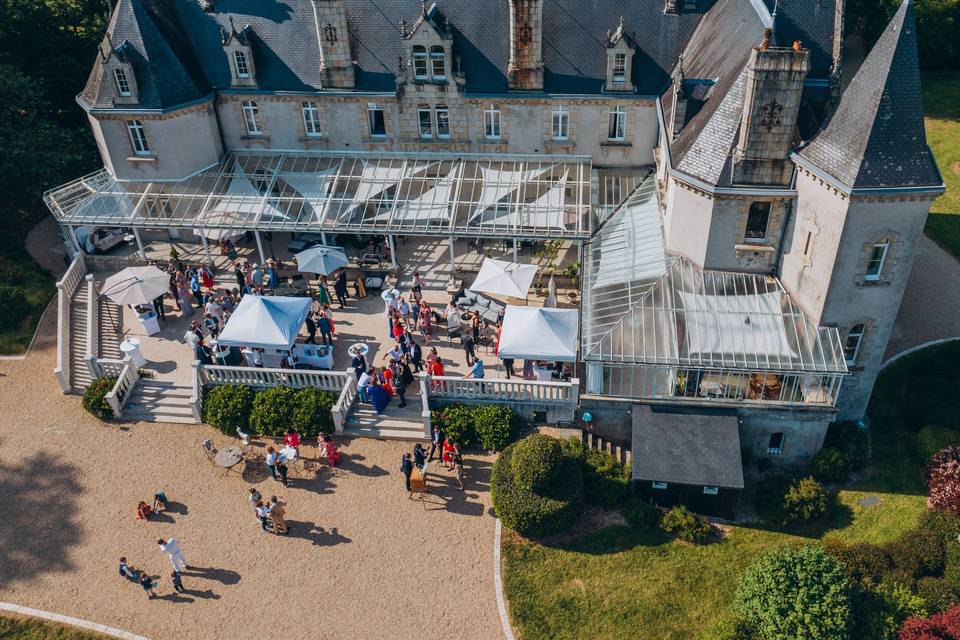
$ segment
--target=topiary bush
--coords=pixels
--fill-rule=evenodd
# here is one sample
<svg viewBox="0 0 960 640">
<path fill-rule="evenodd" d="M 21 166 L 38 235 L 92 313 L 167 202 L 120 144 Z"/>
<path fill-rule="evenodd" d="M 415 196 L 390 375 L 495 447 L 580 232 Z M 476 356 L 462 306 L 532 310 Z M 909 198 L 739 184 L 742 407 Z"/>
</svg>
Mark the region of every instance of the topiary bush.
<svg viewBox="0 0 960 640">
<path fill-rule="evenodd" d="M 826 515 L 827 509 L 827 494 L 819 483 L 813 477 L 809 477 L 793 481 L 784 495 L 783 502 L 783 523 L 787 524 L 808 522 Z"/>
<path fill-rule="evenodd" d="M 957 592 L 951 584 L 943 578 L 928 576 L 918 579 L 916 589 L 916 594 L 926 602 L 933 611 L 944 611 L 954 604 L 958 601 Z"/>
<path fill-rule="evenodd" d="M 489 451 L 499 451 L 503 449 L 516 439 L 520 431 L 522 421 L 516 412 L 507 407 L 499 405 L 481 405 L 471 407 L 474 428 L 481 447 Z"/>
<path fill-rule="evenodd" d="M 249 427 L 260 435 L 281 436 L 292 426 L 298 403 L 297 391 L 288 387 L 271 387 L 258 392 L 254 398 L 249 420 Z"/>
<path fill-rule="evenodd" d="M 839 482 L 845 479 L 850 469 L 850 464 L 849 459 L 846 454 L 838 449 L 831 447 L 823 447 L 816 455 L 813 461 L 811 472 L 816 479 L 826 482 Z"/>
<path fill-rule="evenodd" d="M 234 435 L 238 429 L 247 431 L 255 394 L 251 388 L 243 385 L 218 385 L 205 392 L 203 400 L 203 421 L 228 435 Z"/>
<path fill-rule="evenodd" d="M 756 626 L 759 636 L 766 639 L 808 638 L 825 640 L 847 638 L 851 623 L 851 585 L 838 561 L 825 553 L 821 546 L 786 547 L 769 552 L 755 560 L 742 577 L 735 596 L 734 611 Z"/>
<path fill-rule="evenodd" d="M 636 497 L 631 497 L 622 505 L 622 514 L 629 525 L 634 529 L 641 531 L 650 531 L 656 528 L 660 523 L 660 512 L 658 508 Z"/>
<path fill-rule="evenodd" d="M 960 606 L 954 606 L 943 612 L 933 615 L 928 618 L 918 617 L 912 617 L 905 621 L 899 633 L 899 640 L 944 640 L 960 638 Z"/>
<path fill-rule="evenodd" d="M 933 455 L 926 469 L 926 473 L 930 503 L 936 508 L 960 515 L 960 447 L 954 446 L 939 451 Z"/>
<path fill-rule="evenodd" d="M 582 507 L 583 485 L 579 466 L 576 460 L 564 454 L 556 440 L 556 447 L 544 442 L 543 438 L 552 439 L 544 435 L 533 435 L 506 447 L 495 462 L 491 476 L 491 494 L 494 507 L 498 516 L 507 527 L 525 536 L 543 536 L 563 530 L 576 519 Z M 531 464 L 535 469 L 523 468 Z M 522 474 L 519 478 L 514 474 L 518 471 Z"/>
<path fill-rule="evenodd" d="M 306 387 L 296 392 L 296 406 L 293 413 L 290 426 L 298 432 L 303 438 L 316 438 L 320 433 L 331 434 L 335 431 L 332 413 L 332 409 L 338 398 L 335 394 L 312 387 Z"/>
<path fill-rule="evenodd" d="M 584 483 L 584 499 L 589 504 L 605 508 L 615 508 L 630 497 L 631 468 L 627 465 L 621 464 L 611 454 L 589 448 L 580 439 L 570 438 L 563 441 L 562 445 L 566 453 L 579 461 Z"/>
<path fill-rule="evenodd" d="M 27 299 L 25 293 L 21 288 L 13 286 L 0 285 L 0 328 L 8 329 L 18 326 L 23 318 L 23 313 L 27 306 Z"/>
<path fill-rule="evenodd" d="M 888 552 L 882 547 L 868 543 L 860 543 L 848 545 L 834 540 L 827 540 L 823 545 L 826 552 L 840 562 L 848 578 L 854 583 L 865 589 L 874 589 L 893 568 L 893 563 Z"/>
<path fill-rule="evenodd" d="M 681 505 L 673 507 L 661 518 L 660 525 L 664 531 L 682 540 L 697 544 L 705 543 L 710 537 L 713 531 L 712 526 L 706 518 L 692 512 L 686 507 Z"/>
<path fill-rule="evenodd" d="M 113 411 L 104 397 L 112 390 L 118 379 L 114 377 L 103 377 L 94 380 L 84 392 L 82 399 L 82 407 L 89 413 L 102 420 L 106 420 L 114 417 Z"/>
</svg>

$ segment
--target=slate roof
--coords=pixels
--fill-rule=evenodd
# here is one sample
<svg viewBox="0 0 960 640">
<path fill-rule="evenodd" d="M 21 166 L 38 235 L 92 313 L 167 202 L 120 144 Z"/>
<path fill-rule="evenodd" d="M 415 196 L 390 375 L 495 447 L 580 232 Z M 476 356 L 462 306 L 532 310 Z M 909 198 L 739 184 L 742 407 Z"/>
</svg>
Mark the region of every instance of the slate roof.
<svg viewBox="0 0 960 640">
<path fill-rule="evenodd" d="M 798 155 L 851 188 L 886 188 L 914 186 L 940 186 L 942 180 L 926 141 L 918 61 L 915 20 L 912 0 L 905 0 L 845 91 L 833 116 L 826 126 Z"/>
<path fill-rule="evenodd" d="M 310 0 L 215 0 L 215 12 L 203 12 L 199 0 L 119 0 L 111 29 L 114 45 L 128 39 L 143 63 L 135 67 L 144 108 L 166 108 L 207 94 L 210 87 L 229 88 L 230 80 L 229 63 L 221 45 L 221 30 L 228 31 L 231 16 L 238 29 L 250 24 L 258 88 L 269 91 L 315 91 L 322 88 L 314 13 Z M 658 95 L 669 81 L 669 75 L 678 55 L 713 0 L 697 0 L 697 10 L 674 15 L 663 14 L 663 0 L 544 0 L 542 45 L 546 93 L 600 94 L 605 80 L 607 29 L 615 29 L 622 14 L 626 29 L 637 46 L 632 72 L 638 95 Z M 440 0 L 437 7 L 449 24 L 454 40 L 454 55 L 461 59 L 467 82 L 466 91 L 473 93 L 505 93 L 508 88 L 506 71 L 509 58 L 509 0 Z M 416 0 L 344 0 L 356 70 L 356 90 L 393 91 L 401 46 L 400 19 L 413 26 L 421 10 Z M 101 80 L 98 63 L 82 96 L 93 107 L 112 106 L 112 83 Z"/>
<path fill-rule="evenodd" d="M 796 40 L 800 40 L 803 46 L 810 50 L 810 70 L 807 78 L 828 79 L 832 63 L 835 13 L 837 0 L 766 0 L 767 7 L 772 12 L 776 9 L 774 25 L 777 46 L 789 46 Z"/>
<path fill-rule="evenodd" d="M 688 410 L 646 405 L 633 405 L 632 451 L 634 479 L 698 486 L 714 486 L 739 489 L 744 488 L 738 421 L 735 411 Z"/>
</svg>

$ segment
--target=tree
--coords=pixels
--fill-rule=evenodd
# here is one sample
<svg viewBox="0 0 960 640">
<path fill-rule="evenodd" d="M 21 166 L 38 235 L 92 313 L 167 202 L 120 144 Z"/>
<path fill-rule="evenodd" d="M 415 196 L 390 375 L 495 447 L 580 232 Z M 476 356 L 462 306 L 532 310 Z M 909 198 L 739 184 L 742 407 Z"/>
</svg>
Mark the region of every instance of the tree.
<svg viewBox="0 0 960 640">
<path fill-rule="evenodd" d="M 927 468 L 927 476 L 930 499 L 931 504 L 936 508 L 956 514 L 960 514 L 960 447 L 955 446 L 946 448 L 934 454 Z"/>
<path fill-rule="evenodd" d="M 736 593 L 735 612 L 755 625 L 760 636 L 765 640 L 830 640 L 847 637 L 851 621 L 851 586 L 839 562 L 825 553 L 821 546 L 785 546 L 766 554 L 755 561 L 743 576 Z"/>
<path fill-rule="evenodd" d="M 921 68 L 926 70 L 943 69 L 955 69 L 960 67 L 960 0 L 923 0 L 915 3 L 919 55 Z M 852 32 L 862 32 L 868 47 L 873 45 L 883 32 L 901 4 L 902 0 L 850 0 L 847 6 L 846 26 L 848 34 Z"/>
</svg>

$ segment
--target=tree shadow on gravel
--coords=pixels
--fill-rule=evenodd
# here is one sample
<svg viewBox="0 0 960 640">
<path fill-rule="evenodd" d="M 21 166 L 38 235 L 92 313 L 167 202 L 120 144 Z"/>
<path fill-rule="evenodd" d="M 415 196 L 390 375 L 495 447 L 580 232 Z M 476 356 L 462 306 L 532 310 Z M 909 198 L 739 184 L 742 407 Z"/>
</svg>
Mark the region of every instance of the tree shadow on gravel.
<svg viewBox="0 0 960 640">
<path fill-rule="evenodd" d="M 76 479 L 81 470 L 58 455 L 44 452 L 14 464 L 0 463 L 0 586 L 19 580 L 27 580 L 48 572 L 66 572 L 73 568 L 70 551 L 81 540 L 82 528 L 77 507 L 77 499 L 83 491 Z"/>
</svg>

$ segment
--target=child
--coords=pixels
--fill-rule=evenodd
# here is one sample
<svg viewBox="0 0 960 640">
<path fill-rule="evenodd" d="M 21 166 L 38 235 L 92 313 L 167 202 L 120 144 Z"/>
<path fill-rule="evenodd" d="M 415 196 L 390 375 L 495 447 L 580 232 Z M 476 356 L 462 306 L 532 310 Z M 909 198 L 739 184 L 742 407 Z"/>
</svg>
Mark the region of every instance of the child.
<svg viewBox="0 0 960 640">
<path fill-rule="evenodd" d="M 136 518 L 139 519 L 148 520 L 152 512 L 151 508 L 145 501 L 140 501 L 137 508 L 136 514 Z"/>
<path fill-rule="evenodd" d="M 182 582 L 182 577 L 180 571 L 173 571 L 171 574 L 172 585 L 176 593 L 184 593 L 184 588 Z"/>
<path fill-rule="evenodd" d="M 456 478 L 459 492 L 464 490 L 464 472 L 462 455 L 458 452 L 454 456 L 453 460 L 456 473 Z"/>
<path fill-rule="evenodd" d="M 156 586 L 153 581 L 152 577 L 145 572 L 142 572 L 140 579 L 140 584 L 143 589 L 147 594 L 149 599 L 153 599 L 156 595 L 153 589 Z"/>
<path fill-rule="evenodd" d="M 153 511 L 157 512 L 165 510 L 168 502 L 168 498 L 163 491 L 155 493 L 153 500 L 153 506 L 152 504 Z"/>
</svg>

